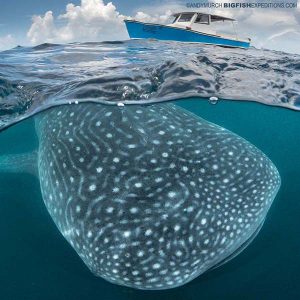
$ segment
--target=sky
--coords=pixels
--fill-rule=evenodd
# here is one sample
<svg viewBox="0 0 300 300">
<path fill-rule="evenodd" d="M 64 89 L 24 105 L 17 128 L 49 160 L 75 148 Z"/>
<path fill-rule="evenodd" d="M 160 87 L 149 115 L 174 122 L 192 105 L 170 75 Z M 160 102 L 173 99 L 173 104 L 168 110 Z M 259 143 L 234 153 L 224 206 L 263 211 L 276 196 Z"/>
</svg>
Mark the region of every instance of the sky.
<svg viewBox="0 0 300 300">
<path fill-rule="evenodd" d="M 208 0 L 111 0 L 112 2 L 100 0 L 0 0 L 0 50 L 5 50 L 19 45 L 28 46 L 44 43 L 65 43 L 77 41 L 89 41 L 120 40 L 129 39 L 123 22 L 124 18 L 129 16 L 142 21 L 161 23 L 167 23 L 171 14 L 175 12 L 189 10 L 186 3 L 202 3 Z M 268 48 L 276 50 L 300 54 L 300 2 L 296 8 L 249 8 L 239 9 L 235 8 L 229 9 L 196 9 L 200 11 L 215 13 L 235 18 L 239 23 L 238 27 L 240 36 L 251 37 L 255 48 Z M 290 3 L 297 4 L 297 0 L 241 0 L 237 2 L 276 3 Z M 209 0 L 218 3 L 233 3 L 237 0 Z"/>
</svg>

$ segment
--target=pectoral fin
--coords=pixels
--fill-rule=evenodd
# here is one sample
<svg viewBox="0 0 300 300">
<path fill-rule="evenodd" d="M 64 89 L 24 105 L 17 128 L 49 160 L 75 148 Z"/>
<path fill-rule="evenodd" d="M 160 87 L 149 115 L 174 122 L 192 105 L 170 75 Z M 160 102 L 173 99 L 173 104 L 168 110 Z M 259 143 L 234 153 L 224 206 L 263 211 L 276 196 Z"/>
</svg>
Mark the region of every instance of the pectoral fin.
<svg viewBox="0 0 300 300">
<path fill-rule="evenodd" d="M 37 153 L 36 151 L 34 152 L 27 153 L 21 154 L 12 154 L 0 156 L 0 173 L 28 173 L 33 175 L 37 175 Z"/>
</svg>

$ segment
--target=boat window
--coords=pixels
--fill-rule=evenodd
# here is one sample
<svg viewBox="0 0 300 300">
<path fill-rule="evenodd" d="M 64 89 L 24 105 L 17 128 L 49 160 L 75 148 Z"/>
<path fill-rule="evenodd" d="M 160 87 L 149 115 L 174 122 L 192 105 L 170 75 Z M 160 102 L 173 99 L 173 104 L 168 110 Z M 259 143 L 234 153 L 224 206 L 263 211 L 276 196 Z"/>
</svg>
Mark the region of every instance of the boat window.
<svg viewBox="0 0 300 300">
<path fill-rule="evenodd" d="M 195 23 L 202 24 L 207 24 L 208 26 L 209 22 L 209 15 L 202 15 L 200 14 L 195 21 Z"/>
<path fill-rule="evenodd" d="M 178 16 L 176 16 L 173 22 L 173 24 L 178 21 L 178 20 L 180 16 L 179 14 Z"/>
<path fill-rule="evenodd" d="M 212 14 L 211 18 L 211 22 L 223 21 L 224 23 L 224 18 L 217 16 L 213 16 Z"/>
<path fill-rule="evenodd" d="M 178 22 L 187 22 L 191 21 L 191 20 L 194 15 L 193 13 L 187 13 L 185 14 L 181 14 L 180 19 L 179 18 Z"/>
</svg>

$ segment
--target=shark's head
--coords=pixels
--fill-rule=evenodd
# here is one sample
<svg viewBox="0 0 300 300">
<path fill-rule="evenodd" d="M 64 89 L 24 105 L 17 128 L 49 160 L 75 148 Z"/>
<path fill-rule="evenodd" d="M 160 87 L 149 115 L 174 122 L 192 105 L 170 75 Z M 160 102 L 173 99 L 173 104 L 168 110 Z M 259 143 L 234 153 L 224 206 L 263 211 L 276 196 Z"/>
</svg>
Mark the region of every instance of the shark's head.
<svg viewBox="0 0 300 300">
<path fill-rule="evenodd" d="M 162 104 L 151 106 L 135 106 L 115 107 L 91 104 L 56 107 L 37 116 L 36 127 L 40 142 L 38 166 L 43 197 L 47 207 L 57 226 L 93 273 L 115 283 L 142 289 L 165 289 L 181 285 L 228 259 L 246 246 L 260 228 L 280 185 L 280 177 L 274 165 L 263 153 L 243 139 L 224 129 L 191 114 L 174 105 Z"/>
</svg>

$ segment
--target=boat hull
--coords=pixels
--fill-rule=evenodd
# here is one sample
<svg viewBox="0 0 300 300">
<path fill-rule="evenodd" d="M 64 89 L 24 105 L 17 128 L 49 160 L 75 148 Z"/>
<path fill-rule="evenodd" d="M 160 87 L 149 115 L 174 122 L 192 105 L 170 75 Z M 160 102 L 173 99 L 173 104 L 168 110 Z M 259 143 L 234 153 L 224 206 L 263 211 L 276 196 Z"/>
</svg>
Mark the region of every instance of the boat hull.
<svg viewBox="0 0 300 300">
<path fill-rule="evenodd" d="M 129 36 L 133 39 L 146 39 L 169 40 L 183 42 L 192 42 L 210 44 L 232 47 L 249 48 L 251 42 L 248 42 L 232 39 L 225 38 L 218 36 L 207 34 L 186 29 L 173 27 L 166 25 L 147 23 L 131 20 L 125 20 L 125 22 Z"/>
</svg>

